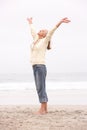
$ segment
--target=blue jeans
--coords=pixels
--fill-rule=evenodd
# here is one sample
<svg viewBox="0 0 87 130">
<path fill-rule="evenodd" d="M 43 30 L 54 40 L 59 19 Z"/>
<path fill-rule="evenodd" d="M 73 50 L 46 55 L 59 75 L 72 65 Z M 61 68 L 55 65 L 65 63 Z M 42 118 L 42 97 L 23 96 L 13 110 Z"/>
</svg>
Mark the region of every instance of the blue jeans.
<svg viewBox="0 0 87 130">
<path fill-rule="evenodd" d="M 48 99 L 46 91 L 46 85 L 45 80 L 46 82 L 46 76 L 47 72 L 46 67 L 44 64 L 35 64 L 37 65 L 33 65 L 33 69 L 35 82 L 37 92 L 39 99 L 40 103 L 47 102 L 48 102 Z"/>
</svg>

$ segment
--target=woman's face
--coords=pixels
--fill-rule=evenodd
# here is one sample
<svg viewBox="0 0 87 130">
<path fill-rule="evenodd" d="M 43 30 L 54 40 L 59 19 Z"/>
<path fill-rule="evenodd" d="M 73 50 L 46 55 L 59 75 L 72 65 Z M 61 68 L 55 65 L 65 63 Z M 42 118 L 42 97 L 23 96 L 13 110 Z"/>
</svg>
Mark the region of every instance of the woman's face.
<svg viewBox="0 0 87 130">
<path fill-rule="evenodd" d="M 39 37 L 44 37 L 42 38 L 46 37 L 46 36 L 48 32 L 48 30 L 44 29 L 42 31 L 41 29 L 38 33 Z"/>
</svg>

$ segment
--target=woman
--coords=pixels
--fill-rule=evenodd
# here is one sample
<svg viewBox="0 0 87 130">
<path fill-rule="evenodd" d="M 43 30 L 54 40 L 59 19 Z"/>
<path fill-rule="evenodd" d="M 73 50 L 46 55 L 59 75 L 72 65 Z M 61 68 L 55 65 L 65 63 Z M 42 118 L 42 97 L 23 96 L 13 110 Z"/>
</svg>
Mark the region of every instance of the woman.
<svg viewBox="0 0 87 130">
<path fill-rule="evenodd" d="M 39 100 L 41 104 L 41 106 L 38 112 L 36 113 L 41 114 L 46 114 L 47 112 L 47 105 L 48 99 L 46 91 L 46 82 L 45 84 L 46 76 L 47 72 L 45 62 L 45 55 L 47 48 L 48 50 L 51 49 L 50 46 L 50 41 L 53 34 L 58 27 L 63 23 L 68 23 L 71 21 L 67 19 L 69 18 L 64 18 L 59 21 L 61 22 L 59 22 L 49 31 L 45 29 L 41 30 L 37 33 L 36 32 L 33 26 L 32 18 L 27 18 L 28 22 L 29 22 L 31 34 L 33 38 L 33 42 L 30 48 L 31 48 L 31 62 L 33 69 L 35 81 L 37 93 L 39 98 Z"/>
</svg>

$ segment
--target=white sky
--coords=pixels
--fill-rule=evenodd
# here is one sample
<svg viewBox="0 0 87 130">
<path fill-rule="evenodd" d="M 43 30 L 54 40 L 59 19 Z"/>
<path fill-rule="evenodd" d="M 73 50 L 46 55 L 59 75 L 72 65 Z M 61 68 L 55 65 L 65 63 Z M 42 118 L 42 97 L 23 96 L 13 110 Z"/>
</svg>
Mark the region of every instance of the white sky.
<svg viewBox="0 0 87 130">
<path fill-rule="evenodd" d="M 71 21 L 71 23 L 67 24 L 62 24 L 56 31 L 52 38 L 52 50 L 47 52 L 47 56 L 46 61 L 49 73 L 50 72 L 64 73 L 69 72 L 87 72 L 87 13 L 87 1 L 85 0 L 43 0 L 45 1 L 37 0 L 0 0 L 0 73 L 27 73 L 32 72 L 31 67 L 30 60 L 29 62 L 30 43 L 32 42 L 32 38 L 30 34 L 29 27 L 28 23 L 26 19 L 32 16 L 34 24 L 37 29 L 38 30 L 42 28 L 46 28 L 48 29 L 54 26 L 60 19 L 64 17 L 68 17 Z"/>
</svg>

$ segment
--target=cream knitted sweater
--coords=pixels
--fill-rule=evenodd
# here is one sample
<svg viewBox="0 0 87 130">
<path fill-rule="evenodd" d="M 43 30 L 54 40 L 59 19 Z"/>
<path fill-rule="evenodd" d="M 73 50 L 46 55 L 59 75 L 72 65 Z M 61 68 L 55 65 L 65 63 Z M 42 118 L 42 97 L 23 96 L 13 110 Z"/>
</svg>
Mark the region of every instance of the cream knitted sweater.
<svg viewBox="0 0 87 130">
<path fill-rule="evenodd" d="M 32 65 L 39 64 L 45 64 L 45 56 L 48 44 L 48 43 L 51 39 L 52 36 L 54 32 L 57 28 L 56 26 L 51 30 L 48 32 L 46 37 L 41 39 L 38 38 L 38 35 L 35 30 L 32 23 L 31 25 L 30 23 L 30 28 L 31 34 L 33 38 L 33 42 L 30 46 L 31 53 L 30 60 L 30 61 Z"/>
</svg>

